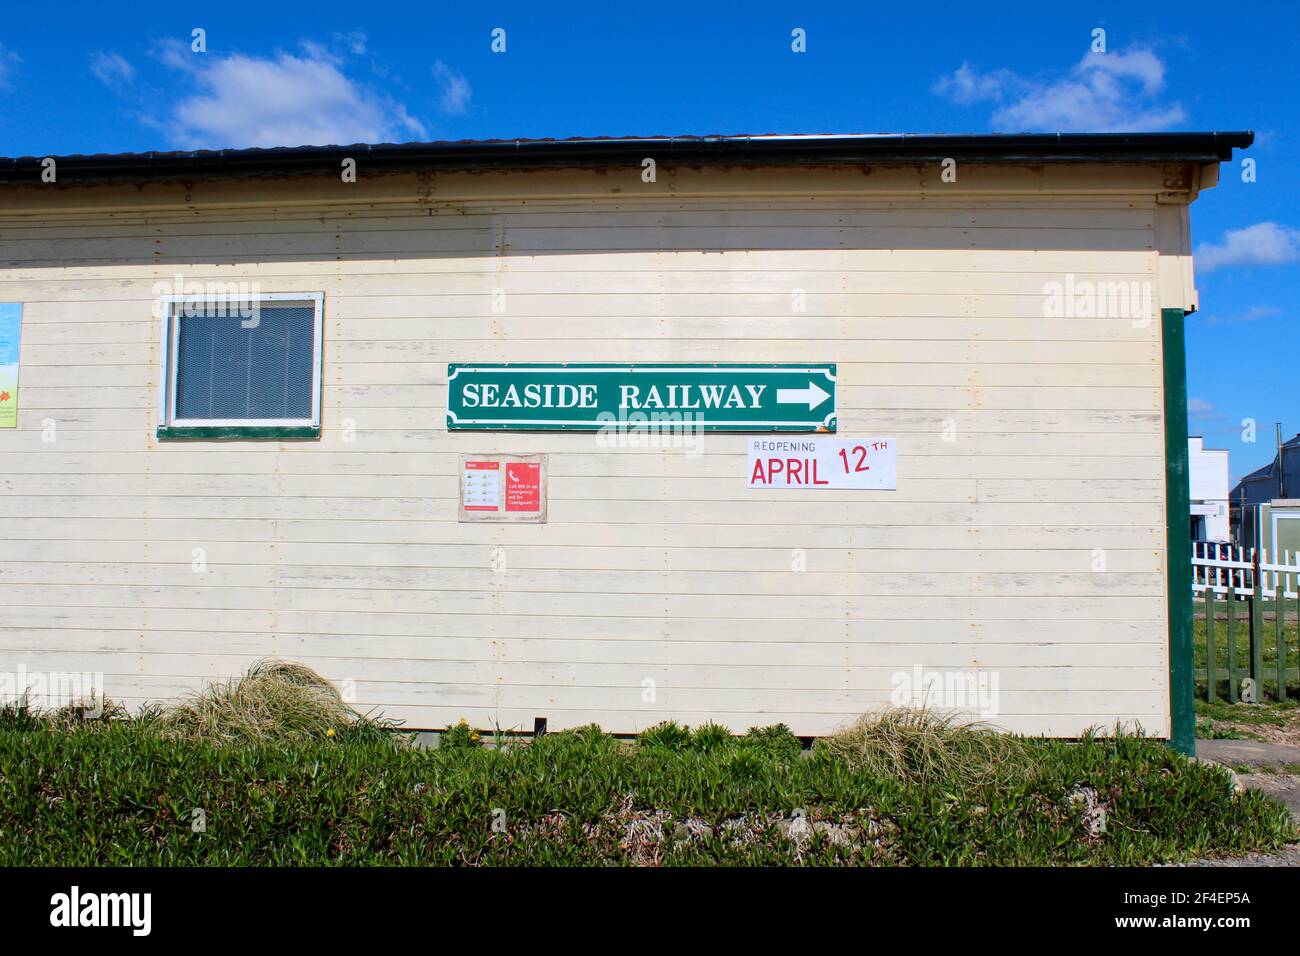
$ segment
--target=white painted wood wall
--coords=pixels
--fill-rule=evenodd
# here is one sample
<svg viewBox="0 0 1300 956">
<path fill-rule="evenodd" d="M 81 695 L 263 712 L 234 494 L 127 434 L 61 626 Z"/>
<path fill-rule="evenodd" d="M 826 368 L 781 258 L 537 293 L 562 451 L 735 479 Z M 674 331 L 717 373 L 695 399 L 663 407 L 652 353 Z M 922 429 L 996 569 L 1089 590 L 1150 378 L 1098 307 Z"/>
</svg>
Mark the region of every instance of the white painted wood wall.
<svg viewBox="0 0 1300 956">
<path fill-rule="evenodd" d="M 0 301 L 24 302 L 19 429 L 0 433 L 0 669 L 103 671 L 108 694 L 131 705 L 168 698 L 273 655 L 304 662 L 335 681 L 353 681 L 358 705 L 424 728 L 457 721 L 526 729 L 541 715 L 555 728 L 592 722 L 631 733 L 667 718 L 744 728 L 781 721 L 814 735 L 889 699 L 892 675 L 914 669 L 995 671 L 1001 692 L 999 726 L 1061 736 L 1124 719 L 1163 736 L 1168 729 L 1160 319 L 1043 318 L 1043 283 L 1077 278 L 1155 282 L 1155 308 L 1188 304 L 1186 193 L 1162 196 L 1159 167 L 965 169 L 958 187 L 925 170 L 660 171 L 659 184 L 642 184 L 636 171 L 364 177 L 358 185 L 301 181 L 0 191 Z M 747 491 L 744 435 L 707 435 L 703 453 L 599 448 L 595 435 L 446 432 L 446 363 L 473 361 L 837 361 L 840 436 L 897 435 L 898 491 Z M 151 315 L 153 284 L 180 273 L 189 281 L 257 281 L 262 291 L 325 293 L 324 437 L 318 442 L 157 442 L 158 325 Z M 457 455 L 463 452 L 548 453 L 550 521 L 542 526 L 457 523 Z M 206 550 L 207 573 L 191 571 L 193 549 Z M 506 312 L 492 312 L 492 290 L 506 290 Z M 791 311 L 794 289 L 805 291 L 807 312 Z M 791 572 L 796 548 L 806 552 L 806 573 Z"/>
</svg>

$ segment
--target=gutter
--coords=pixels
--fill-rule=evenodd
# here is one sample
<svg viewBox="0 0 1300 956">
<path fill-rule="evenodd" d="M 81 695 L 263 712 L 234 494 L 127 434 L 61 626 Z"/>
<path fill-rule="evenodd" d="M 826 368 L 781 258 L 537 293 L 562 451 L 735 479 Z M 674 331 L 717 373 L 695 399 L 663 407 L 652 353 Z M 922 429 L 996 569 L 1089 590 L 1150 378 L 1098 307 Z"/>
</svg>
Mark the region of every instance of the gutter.
<svg viewBox="0 0 1300 956">
<path fill-rule="evenodd" d="M 946 158 L 990 164 L 1097 163 L 1187 163 L 1207 165 L 1229 160 L 1234 148 L 1243 149 L 1253 144 L 1254 132 L 1236 132 L 941 135 L 936 134 L 711 136 L 482 140 L 134 153 L 0 158 L 0 185 L 40 184 L 44 159 L 54 159 L 60 185 L 302 175 L 337 175 L 343 159 L 353 159 L 371 171 L 417 171 L 629 166 L 651 156 L 662 164 L 687 166 L 888 165 L 938 162 Z"/>
</svg>

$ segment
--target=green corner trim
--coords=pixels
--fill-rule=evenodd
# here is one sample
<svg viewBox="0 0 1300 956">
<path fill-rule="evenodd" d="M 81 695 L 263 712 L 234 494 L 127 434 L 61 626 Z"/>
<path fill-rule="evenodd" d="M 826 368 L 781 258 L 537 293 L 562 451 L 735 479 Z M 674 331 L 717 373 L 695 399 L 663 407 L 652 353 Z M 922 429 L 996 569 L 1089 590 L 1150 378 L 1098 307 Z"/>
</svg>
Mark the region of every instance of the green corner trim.
<svg viewBox="0 0 1300 956">
<path fill-rule="evenodd" d="M 1196 750 L 1194 698 L 1191 553 L 1189 530 L 1190 501 L 1188 447 L 1187 385 L 1184 327 L 1185 312 L 1181 309 L 1162 309 L 1162 333 L 1166 498 L 1166 545 L 1169 639 L 1170 747 L 1192 757 Z"/>
<path fill-rule="evenodd" d="M 195 440 L 214 441 L 303 440 L 320 439 L 321 426 L 159 426 L 156 436 L 159 441 Z"/>
</svg>

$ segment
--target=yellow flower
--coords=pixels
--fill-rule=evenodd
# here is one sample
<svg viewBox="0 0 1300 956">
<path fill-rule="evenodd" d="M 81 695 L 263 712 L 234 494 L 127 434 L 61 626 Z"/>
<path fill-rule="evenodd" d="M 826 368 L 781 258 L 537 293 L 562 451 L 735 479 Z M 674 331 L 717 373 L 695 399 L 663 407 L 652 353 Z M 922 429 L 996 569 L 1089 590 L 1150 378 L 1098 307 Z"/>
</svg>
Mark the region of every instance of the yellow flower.
<svg viewBox="0 0 1300 956">
<path fill-rule="evenodd" d="M 332 727 L 327 729 L 326 734 L 327 737 L 335 737 L 335 731 Z"/>
</svg>

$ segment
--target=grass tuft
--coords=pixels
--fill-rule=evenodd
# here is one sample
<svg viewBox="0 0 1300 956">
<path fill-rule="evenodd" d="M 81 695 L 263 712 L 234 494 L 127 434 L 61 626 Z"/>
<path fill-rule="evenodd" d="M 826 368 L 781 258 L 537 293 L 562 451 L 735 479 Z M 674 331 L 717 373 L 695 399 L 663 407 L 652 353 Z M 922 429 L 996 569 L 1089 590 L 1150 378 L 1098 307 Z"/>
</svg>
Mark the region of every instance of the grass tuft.
<svg viewBox="0 0 1300 956">
<path fill-rule="evenodd" d="M 797 759 L 801 756 L 802 744 L 786 724 L 782 723 L 760 728 L 751 728 L 740 740 L 741 744 L 776 759 L 791 760 Z"/>
<path fill-rule="evenodd" d="M 687 751 L 691 746 L 692 739 L 689 727 L 681 725 L 673 720 L 669 720 L 644 730 L 638 737 L 638 744 L 645 748 L 657 748 L 674 752 Z"/>
<path fill-rule="evenodd" d="M 322 739 L 363 730 L 367 721 L 345 703 L 336 688 L 313 670 L 304 665 L 275 659 L 260 659 L 242 677 L 213 684 L 184 698 L 178 706 L 151 717 L 150 722 L 157 733 L 167 738 L 224 744 L 242 742 L 295 741 Z"/>
<path fill-rule="evenodd" d="M 850 724 L 815 743 L 813 753 L 875 776 L 891 777 L 906 785 L 946 785 L 976 787 L 999 775 L 1026 771 L 1028 765 L 1027 754 L 1021 738 L 997 732 L 982 723 L 961 722 L 957 714 L 932 709 L 894 707 L 864 714 Z"/>
</svg>

